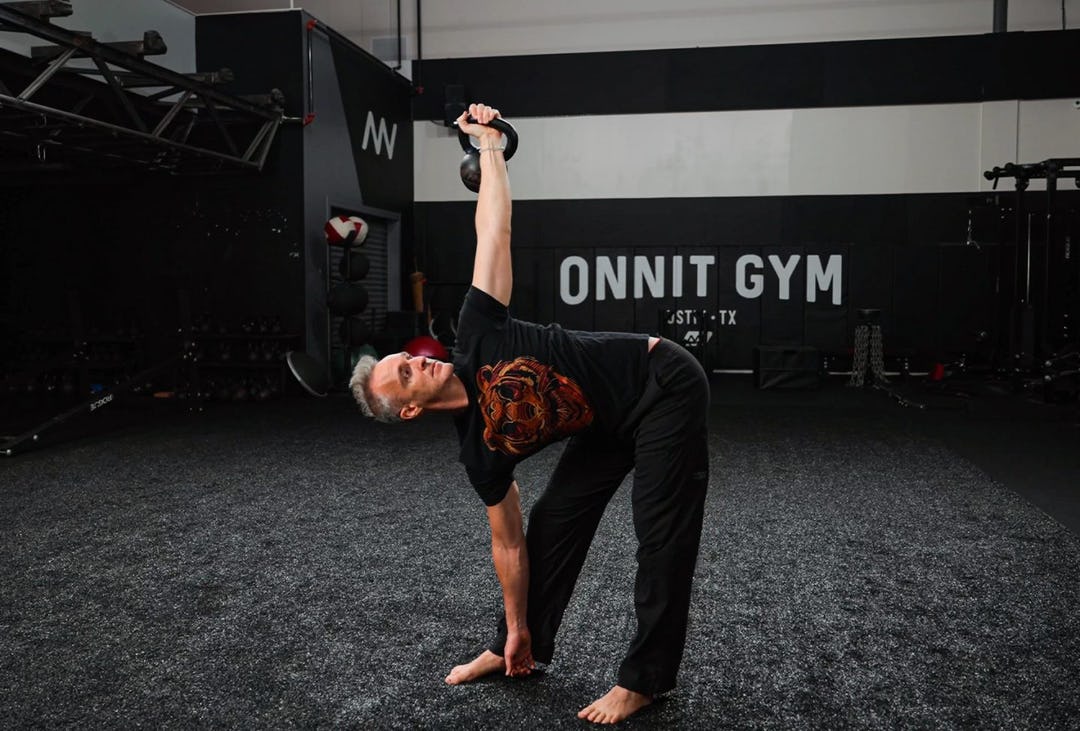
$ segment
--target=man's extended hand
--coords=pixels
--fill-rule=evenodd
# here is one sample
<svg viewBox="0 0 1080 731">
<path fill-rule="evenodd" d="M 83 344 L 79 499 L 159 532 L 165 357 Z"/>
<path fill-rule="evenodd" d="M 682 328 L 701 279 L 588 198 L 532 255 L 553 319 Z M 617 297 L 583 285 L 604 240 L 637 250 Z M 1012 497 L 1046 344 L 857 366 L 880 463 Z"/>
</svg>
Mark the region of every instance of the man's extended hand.
<svg viewBox="0 0 1080 731">
<path fill-rule="evenodd" d="M 501 138 L 502 133 L 487 125 L 494 119 L 501 117 L 498 110 L 483 104 L 470 104 L 468 109 L 459 116 L 456 123 L 461 130 L 467 134 L 478 139 L 484 144 L 486 138 L 493 140 L 497 143 Z M 466 121 L 470 116 L 477 120 L 477 123 L 470 123 Z M 482 144 L 481 147 L 490 147 L 490 145 Z"/>
<path fill-rule="evenodd" d="M 508 634 L 504 649 L 504 658 L 507 676 L 526 676 L 536 667 L 531 652 L 531 635 L 527 629 Z"/>
</svg>

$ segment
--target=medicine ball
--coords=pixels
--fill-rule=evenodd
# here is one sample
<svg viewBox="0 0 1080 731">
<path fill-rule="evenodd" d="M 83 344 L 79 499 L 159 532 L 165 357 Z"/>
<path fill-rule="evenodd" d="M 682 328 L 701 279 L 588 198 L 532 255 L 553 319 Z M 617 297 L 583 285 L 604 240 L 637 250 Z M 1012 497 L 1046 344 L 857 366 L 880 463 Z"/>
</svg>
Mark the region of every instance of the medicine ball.
<svg viewBox="0 0 1080 731">
<path fill-rule="evenodd" d="M 414 356 L 424 356 L 443 361 L 449 361 L 449 354 L 445 347 L 437 340 L 433 337 L 421 335 L 410 340 L 404 346 L 404 351 Z"/>
<path fill-rule="evenodd" d="M 362 245 L 367 236 L 369 228 L 367 222 L 357 216 L 335 216 L 325 223 L 324 230 L 327 243 L 332 245 L 347 246 L 358 246 Z"/>
<path fill-rule="evenodd" d="M 327 305 L 331 312 L 337 315 L 346 316 L 358 314 L 366 308 L 368 303 L 368 292 L 362 284 L 338 284 L 333 287 L 327 296 Z"/>
<path fill-rule="evenodd" d="M 362 252 L 353 250 L 346 253 L 341 259 L 339 265 L 339 270 L 342 278 L 350 281 L 354 281 L 362 279 L 367 276 L 370 268 L 370 263 L 368 257 Z"/>
</svg>

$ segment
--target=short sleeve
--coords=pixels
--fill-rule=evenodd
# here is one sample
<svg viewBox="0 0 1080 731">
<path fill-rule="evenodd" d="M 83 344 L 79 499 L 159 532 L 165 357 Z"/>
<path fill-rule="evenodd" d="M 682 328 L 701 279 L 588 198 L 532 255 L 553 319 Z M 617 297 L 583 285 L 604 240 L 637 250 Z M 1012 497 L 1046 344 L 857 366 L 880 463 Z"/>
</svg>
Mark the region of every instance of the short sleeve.
<svg viewBox="0 0 1080 731">
<path fill-rule="evenodd" d="M 471 286 L 466 294 L 459 316 L 457 338 L 466 338 L 493 329 L 501 329 L 509 322 L 510 316 L 507 307 L 493 297 L 482 290 Z"/>
<path fill-rule="evenodd" d="M 470 481 L 479 496 L 488 507 L 496 505 L 504 499 L 514 479 L 513 471 L 494 473 L 478 470 L 466 466 L 466 471 Z"/>
</svg>

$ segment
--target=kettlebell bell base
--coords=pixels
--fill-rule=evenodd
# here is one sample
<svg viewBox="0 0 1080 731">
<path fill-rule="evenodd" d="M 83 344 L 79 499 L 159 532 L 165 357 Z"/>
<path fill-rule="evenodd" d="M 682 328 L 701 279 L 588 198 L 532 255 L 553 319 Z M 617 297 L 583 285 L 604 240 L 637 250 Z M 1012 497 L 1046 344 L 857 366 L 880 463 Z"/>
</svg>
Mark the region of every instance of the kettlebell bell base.
<svg viewBox="0 0 1080 731">
<path fill-rule="evenodd" d="M 478 193 L 480 188 L 480 178 L 481 174 L 479 157 L 479 153 L 466 153 L 460 164 L 460 176 L 464 185 L 473 193 Z"/>
</svg>

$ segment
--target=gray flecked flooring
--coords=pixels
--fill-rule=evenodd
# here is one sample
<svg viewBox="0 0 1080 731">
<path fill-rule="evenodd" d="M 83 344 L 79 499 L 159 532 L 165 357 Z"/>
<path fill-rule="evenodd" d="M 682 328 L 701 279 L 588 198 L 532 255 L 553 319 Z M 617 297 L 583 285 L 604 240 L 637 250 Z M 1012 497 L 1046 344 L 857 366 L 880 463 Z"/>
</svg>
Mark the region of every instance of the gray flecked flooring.
<svg viewBox="0 0 1080 731">
<path fill-rule="evenodd" d="M 626 488 L 615 497 L 605 517 L 564 623 L 554 663 L 528 680 L 491 679 L 458 688 L 442 684 L 447 670 L 482 649 L 500 605 L 483 510 L 456 463 L 453 430 L 446 420 L 391 428 L 363 421 L 342 398 L 219 407 L 58 445 L 0 463 L 0 727 L 345 728 L 582 728 L 574 712 L 608 688 L 632 630 L 633 535 Z M 1063 728 L 1080 726 L 1080 538 L 954 452 L 915 416 L 892 417 L 887 409 L 787 409 L 775 398 L 766 407 L 722 403 L 714 409 L 710 492 L 686 655 L 678 689 L 623 725 L 627 728 Z M 518 473 L 527 510 L 560 451 L 556 445 L 523 464 Z"/>
</svg>

